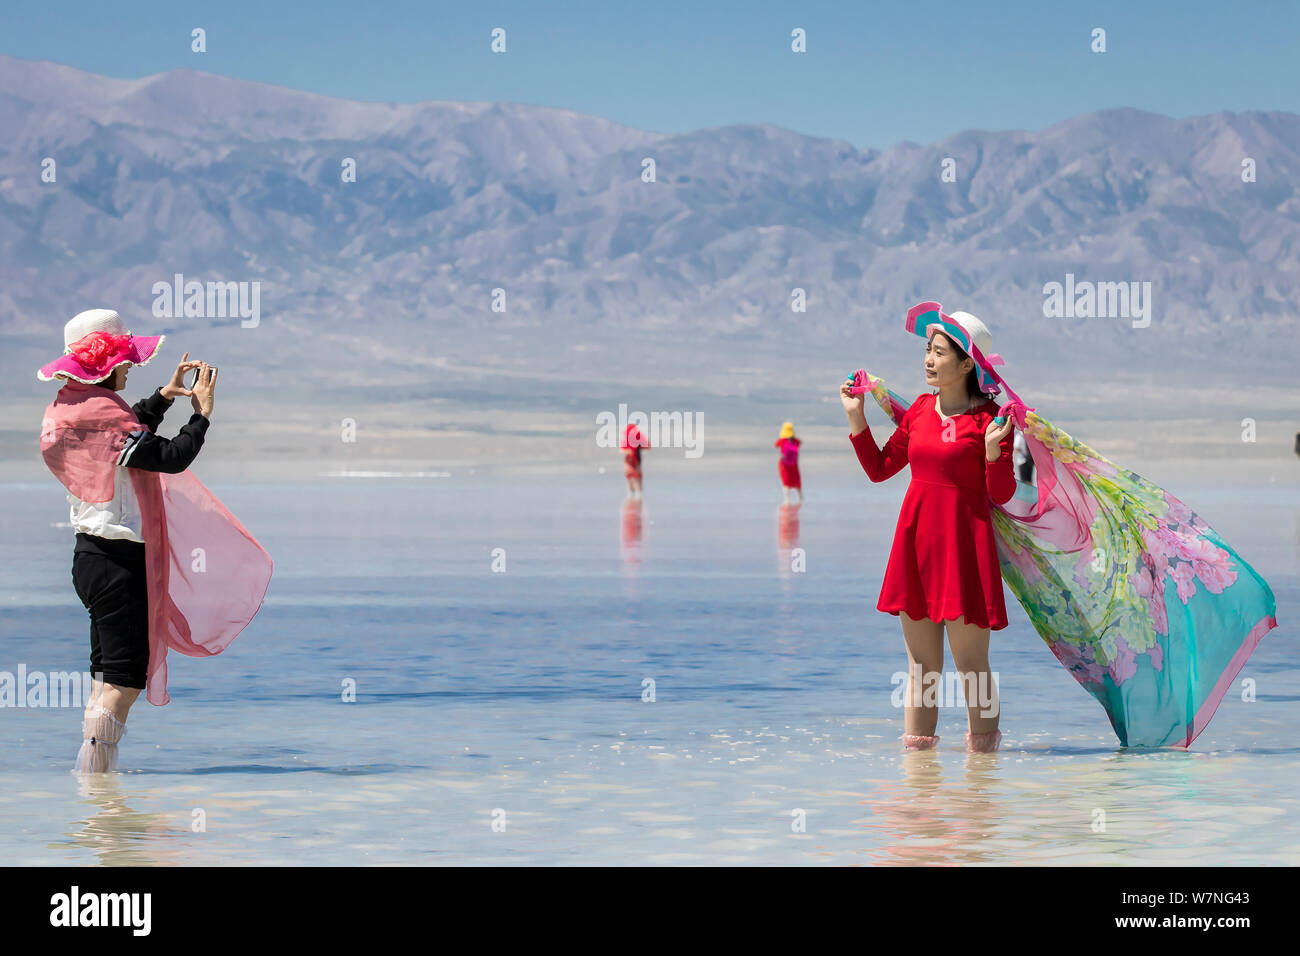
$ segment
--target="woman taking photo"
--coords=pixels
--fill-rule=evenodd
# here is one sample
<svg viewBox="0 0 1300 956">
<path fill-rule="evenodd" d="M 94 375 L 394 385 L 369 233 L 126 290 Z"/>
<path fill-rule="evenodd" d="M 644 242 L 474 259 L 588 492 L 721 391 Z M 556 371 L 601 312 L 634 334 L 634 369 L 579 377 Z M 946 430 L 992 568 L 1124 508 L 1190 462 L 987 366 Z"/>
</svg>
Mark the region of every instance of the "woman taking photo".
<svg viewBox="0 0 1300 956">
<path fill-rule="evenodd" d="M 909 464 L 913 473 L 901 509 L 877 607 L 900 617 L 909 663 L 903 744 L 909 749 L 930 749 L 938 742 L 935 691 L 943 667 L 945 626 L 956 666 L 963 675 L 968 711 L 967 749 L 993 752 L 999 743 L 997 691 L 989 672 L 988 654 L 990 631 L 1007 627 L 1002 579 L 988 502 L 1006 503 L 1017 490 L 1012 463 L 1012 420 L 996 421 L 998 407 L 985 394 L 992 382 L 968 353 L 972 341 L 984 356 L 991 354 L 991 335 L 983 323 L 972 314 L 957 312 L 925 329 L 924 371 L 927 385 L 935 390 L 916 399 L 882 449 L 874 440 L 864 414 L 864 394 L 855 394 L 852 379 L 841 386 L 841 396 L 851 429 L 851 440 L 861 465 L 873 482 L 885 481 Z"/>
<path fill-rule="evenodd" d="M 167 383 L 131 407 L 120 398 L 130 367 L 149 363 L 165 336 L 133 336 L 115 310 L 93 309 L 76 315 L 64 328 L 64 354 L 38 371 L 38 379 L 65 383 L 43 415 L 40 442 L 44 461 L 66 490 L 75 537 L 72 576 L 77 595 L 89 613 L 93 688 L 83 719 L 83 742 L 74 768 L 81 773 L 114 771 L 129 711 L 143 689 L 152 705 L 167 704 L 167 650 L 198 657 L 219 654 L 257 613 L 269 583 L 272 562 L 266 552 L 188 469 L 203 446 L 213 410 L 216 369 L 184 355 Z M 189 396 L 194 413 L 170 441 L 156 433 L 166 412 L 178 396 Z M 195 382 L 187 389 L 183 377 L 194 370 Z"/>
</svg>

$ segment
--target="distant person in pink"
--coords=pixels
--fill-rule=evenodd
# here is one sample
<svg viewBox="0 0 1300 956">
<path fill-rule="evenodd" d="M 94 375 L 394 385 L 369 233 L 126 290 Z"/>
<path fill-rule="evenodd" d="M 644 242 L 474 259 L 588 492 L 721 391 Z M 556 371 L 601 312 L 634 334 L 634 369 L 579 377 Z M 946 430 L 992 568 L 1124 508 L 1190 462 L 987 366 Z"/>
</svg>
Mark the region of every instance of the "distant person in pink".
<svg viewBox="0 0 1300 956">
<path fill-rule="evenodd" d="M 799 497 L 795 504 L 802 505 L 803 498 L 798 460 L 800 441 L 794 434 L 794 428 L 792 422 L 784 422 L 779 435 L 773 446 L 780 450 L 779 471 L 783 493 L 783 504 L 791 504 L 790 491 L 795 491 Z"/>
</svg>

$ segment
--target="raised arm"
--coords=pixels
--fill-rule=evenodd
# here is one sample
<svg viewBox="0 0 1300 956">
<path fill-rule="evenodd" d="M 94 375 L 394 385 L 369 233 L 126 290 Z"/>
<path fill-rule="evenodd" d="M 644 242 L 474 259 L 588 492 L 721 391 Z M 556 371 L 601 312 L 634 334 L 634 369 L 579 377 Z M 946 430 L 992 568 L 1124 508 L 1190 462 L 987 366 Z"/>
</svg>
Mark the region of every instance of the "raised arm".
<svg viewBox="0 0 1300 956">
<path fill-rule="evenodd" d="M 132 409 L 139 421 L 152 433 L 156 432 L 166 412 L 171 406 L 174 400 L 163 396 L 160 387 L 151 394 L 133 405 Z"/>
<path fill-rule="evenodd" d="M 132 432 L 121 452 L 117 464 L 149 471 L 177 474 L 185 470 L 192 464 L 203 444 L 209 423 L 207 418 L 196 412 L 186 425 L 182 426 L 177 436 L 170 440 L 144 430 Z"/>
<path fill-rule="evenodd" d="M 855 424 L 861 426 L 861 430 L 851 433 L 850 438 L 860 463 L 872 482 L 884 481 L 899 472 L 908 462 L 909 426 L 911 415 L 910 409 L 892 433 L 883 449 L 878 448 L 865 418 Z"/>
</svg>

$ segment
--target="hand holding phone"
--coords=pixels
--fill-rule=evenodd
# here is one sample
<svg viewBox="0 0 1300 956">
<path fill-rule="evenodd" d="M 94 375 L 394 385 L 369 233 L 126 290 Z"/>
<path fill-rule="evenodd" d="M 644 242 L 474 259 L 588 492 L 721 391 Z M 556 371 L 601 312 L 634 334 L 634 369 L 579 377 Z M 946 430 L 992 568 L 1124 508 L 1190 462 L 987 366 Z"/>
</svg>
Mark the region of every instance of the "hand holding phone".
<svg viewBox="0 0 1300 956">
<path fill-rule="evenodd" d="M 214 402 L 214 393 L 217 370 L 215 366 L 210 366 L 206 363 L 200 363 L 199 367 L 194 370 L 194 377 L 190 386 L 192 406 L 195 412 L 210 420 Z"/>
<path fill-rule="evenodd" d="M 202 363 L 189 371 L 192 373 L 189 382 L 186 386 L 187 390 L 192 390 L 199 379 Z M 217 370 L 217 366 L 207 366 L 215 377 Z"/>
</svg>

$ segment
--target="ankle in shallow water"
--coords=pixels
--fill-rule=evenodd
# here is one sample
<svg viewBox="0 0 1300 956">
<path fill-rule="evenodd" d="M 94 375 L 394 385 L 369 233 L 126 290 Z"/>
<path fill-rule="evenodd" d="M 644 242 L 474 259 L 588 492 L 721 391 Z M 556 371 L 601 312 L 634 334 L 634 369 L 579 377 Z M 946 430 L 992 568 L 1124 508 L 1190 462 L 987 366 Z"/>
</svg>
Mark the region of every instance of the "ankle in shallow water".
<svg viewBox="0 0 1300 956">
<path fill-rule="evenodd" d="M 1002 735 L 998 729 L 987 733 L 973 734 L 967 730 L 966 735 L 966 741 L 968 752 L 994 752 L 998 750 Z"/>
<path fill-rule="evenodd" d="M 77 756 L 74 771 L 80 773 L 90 773 L 111 772 L 117 769 L 118 744 L 126 732 L 125 726 L 113 713 L 102 707 L 93 705 L 87 709 L 83 722 L 83 744 Z"/>
<path fill-rule="evenodd" d="M 940 739 L 938 735 L 929 736 L 904 733 L 901 738 L 906 750 L 924 750 L 933 749 L 937 744 Z"/>
</svg>

